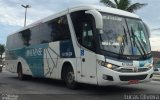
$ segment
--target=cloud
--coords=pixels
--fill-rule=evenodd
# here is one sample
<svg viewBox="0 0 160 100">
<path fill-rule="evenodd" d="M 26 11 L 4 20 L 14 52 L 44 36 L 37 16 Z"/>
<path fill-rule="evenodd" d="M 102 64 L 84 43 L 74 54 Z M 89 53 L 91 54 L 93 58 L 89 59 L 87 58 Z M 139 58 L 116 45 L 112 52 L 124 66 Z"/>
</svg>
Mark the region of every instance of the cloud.
<svg viewBox="0 0 160 100">
<path fill-rule="evenodd" d="M 0 32 L 0 43 L 5 44 L 7 36 L 12 33 L 19 29 L 20 28 L 22 27 L 17 26 L 3 25 L 0 24 L 0 29 L 1 27 Z"/>
<path fill-rule="evenodd" d="M 26 5 L 27 4 L 31 5 L 31 8 L 28 9 L 27 16 L 27 25 L 32 23 L 43 18 L 60 11 L 68 8 L 69 7 L 80 4 L 98 4 L 99 2 L 99 0 L 0 0 L 0 28 L 1 26 L 0 35 L 0 43 L 5 43 L 7 35 L 14 32 L 18 30 L 22 27 L 23 27 L 24 23 L 24 15 L 25 9 L 21 7 L 22 4 Z"/>
<path fill-rule="evenodd" d="M 22 10 L 17 10 L 17 7 L 12 7 L 5 5 L 7 4 L 0 3 L 0 23 L 5 25 L 9 25 L 18 26 L 16 25 L 21 26 L 23 25 L 24 17 L 21 16 L 22 12 L 23 14 Z M 29 20 L 30 22 L 30 19 Z"/>
<path fill-rule="evenodd" d="M 75 5 L 82 4 L 91 4 L 102 5 L 98 2 L 101 0 L 0 0 L 0 28 L 1 26 L 0 35 L 0 43 L 5 43 L 7 35 L 17 30 L 22 27 L 23 27 L 24 23 L 24 13 L 25 9 L 21 7 L 22 4 L 26 5 L 27 4 L 31 5 L 32 7 L 28 9 L 27 18 L 27 24 L 29 24 L 55 13 L 73 6 Z M 137 11 L 136 14 L 138 14 L 141 18 L 147 22 L 150 27 L 151 25 L 151 29 L 160 27 L 160 23 L 159 25 L 160 19 L 160 13 L 157 13 L 157 10 L 160 9 L 159 2 L 160 4 L 159 0 L 153 0 L 155 1 L 149 0 L 132 0 L 134 4 L 136 2 L 144 3 L 148 3 L 149 4 L 145 7 Z M 160 32 L 152 32 L 151 39 L 151 45 L 153 50 L 155 50 L 160 47 L 158 43 L 159 43 L 160 39 Z"/>
<path fill-rule="evenodd" d="M 60 0 L 37 0 L 1 0 L 0 5 L 0 23 L 6 24 L 13 25 L 23 26 L 24 20 L 24 8 L 21 7 L 21 4 L 28 4 L 32 6 L 33 7 L 28 10 L 27 23 L 29 24 L 33 22 L 43 18 L 47 16 L 55 13 L 61 10 L 65 9 L 74 5 L 83 4 L 96 4 L 100 5 L 100 0 L 62 0 L 64 1 Z M 137 11 L 136 13 L 149 23 L 149 26 L 151 26 L 151 28 L 155 28 L 160 27 L 159 23 L 160 19 L 159 17 L 159 13 L 156 12 L 157 9 L 159 9 L 158 0 L 154 0 L 156 1 L 154 2 L 150 0 L 140 0 L 142 1 L 137 0 L 133 0 L 133 3 L 138 2 L 143 3 L 147 3 L 149 4 L 145 7 Z M 151 12 L 148 12 L 149 11 Z"/>
<path fill-rule="evenodd" d="M 6 25 L 19 26 L 23 26 L 24 22 L 24 11 L 25 9 L 20 6 L 22 5 L 14 6 L 8 6 L 8 4 L 4 3 L 1 2 L 0 5 L 0 23 Z M 28 9 L 27 18 L 27 22 L 28 24 L 32 23 L 32 22 L 37 20 L 45 16 L 46 15 L 52 14 L 51 13 L 51 11 L 47 10 L 43 11 L 42 9 L 38 9 L 41 11 L 37 11 L 39 10 L 35 8 L 30 9 L 32 8 Z"/>
<path fill-rule="evenodd" d="M 153 31 L 152 33 L 151 31 L 151 36 L 150 41 L 153 52 L 154 51 L 160 50 L 160 43 L 159 45 L 160 37 L 160 31 Z"/>
<path fill-rule="evenodd" d="M 39 1 L 35 0 L 1 0 L 0 5 L 0 23 L 2 24 L 19 26 L 23 26 L 24 20 L 24 11 L 25 9 L 21 7 L 21 4 L 27 4 L 31 5 L 31 8 L 28 9 L 27 18 L 27 23 L 29 24 L 33 22 L 38 20 L 55 13 L 61 10 L 66 9 L 68 8 L 66 7 L 70 7 L 74 5 L 81 4 L 96 4 L 100 2 L 97 0 L 91 0 L 93 1 L 87 0 L 69 0 L 64 1 L 58 0 L 37 0 Z"/>
</svg>

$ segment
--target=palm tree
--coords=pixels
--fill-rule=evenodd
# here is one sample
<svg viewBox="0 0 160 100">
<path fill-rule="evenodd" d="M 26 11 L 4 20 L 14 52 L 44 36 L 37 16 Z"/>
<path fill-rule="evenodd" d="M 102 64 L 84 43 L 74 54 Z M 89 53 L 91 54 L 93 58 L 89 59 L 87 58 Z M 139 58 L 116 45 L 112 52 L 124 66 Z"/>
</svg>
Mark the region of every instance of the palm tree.
<svg viewBox="0 0 160 100">
<path fill-rule="evenodd" d="M 131 0 L 114 0 L 114 3 L 113 0 L 100 0 L 100 2 L 109 7 L 115 8 L 123 10 L 130 12 L 132 12 L 132 13 L 141 8 L 147 5 L 145 2 L 145 4 L 137 3 L 131 4 Z"/>
</svg>

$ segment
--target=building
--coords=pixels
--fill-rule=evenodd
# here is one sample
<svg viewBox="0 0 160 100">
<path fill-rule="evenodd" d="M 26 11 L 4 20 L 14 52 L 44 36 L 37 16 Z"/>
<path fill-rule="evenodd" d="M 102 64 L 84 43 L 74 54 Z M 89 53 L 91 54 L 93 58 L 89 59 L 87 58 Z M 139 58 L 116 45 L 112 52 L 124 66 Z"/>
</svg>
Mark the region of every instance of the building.
<svg viewBox="0 0 160 100">
<path fill-rule="evenodd" d="M 160 52 L 158 51 L 152 51 L 152 53 L 154 61 L 154 65 L 160 64 Z"/>
</svg>

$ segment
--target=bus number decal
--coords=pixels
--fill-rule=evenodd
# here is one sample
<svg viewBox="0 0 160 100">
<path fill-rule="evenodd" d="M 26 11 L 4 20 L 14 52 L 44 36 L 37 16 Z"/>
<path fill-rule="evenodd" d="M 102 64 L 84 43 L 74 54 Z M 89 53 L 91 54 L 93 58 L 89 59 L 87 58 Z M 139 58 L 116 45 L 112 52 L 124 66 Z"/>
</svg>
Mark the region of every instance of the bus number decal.
<svg viewBox="0 0 160 100">
<path fill-rule="evenodd" d="M 61 54 L 63 55 L 61 56 L 66 57 L 71 57 L 72 56 L 72 52 L 66 52 Z"/>
<path fill-rule="evenodd" d="M 133 63 L 122 63 L 122 66 L 133 66 Z"/>
</svg>

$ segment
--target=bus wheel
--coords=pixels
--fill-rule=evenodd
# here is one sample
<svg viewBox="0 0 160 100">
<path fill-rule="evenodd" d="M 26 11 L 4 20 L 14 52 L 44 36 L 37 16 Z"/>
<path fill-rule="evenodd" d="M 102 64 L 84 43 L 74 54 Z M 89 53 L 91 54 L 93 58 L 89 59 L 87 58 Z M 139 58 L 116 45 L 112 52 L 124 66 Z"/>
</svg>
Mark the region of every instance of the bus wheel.
<svg viewBox="0 0 160 100">
<path fill-rule="evenodd" d="M 18 74 L 18 79 L 20 80 L 24 80 L 24 77 L 22 69 L 22 65 L 20 64 L 19 63 L 17 72 Z"/>
<path fill-rule="evenodd" d="M 77 83 L 75 81 L 75 76 L 72 68 L 68 68 L 67 72 L 66 70 L 65 80 L 67 87 L 71 89 L 77 89 Z"/>
</svg>

